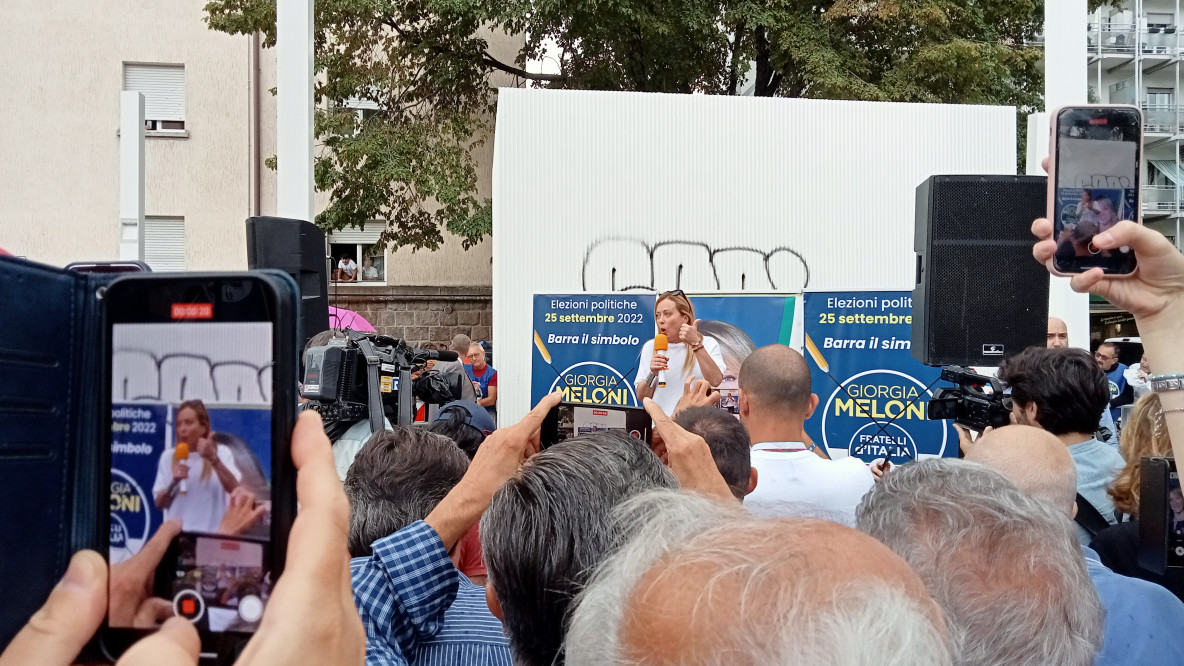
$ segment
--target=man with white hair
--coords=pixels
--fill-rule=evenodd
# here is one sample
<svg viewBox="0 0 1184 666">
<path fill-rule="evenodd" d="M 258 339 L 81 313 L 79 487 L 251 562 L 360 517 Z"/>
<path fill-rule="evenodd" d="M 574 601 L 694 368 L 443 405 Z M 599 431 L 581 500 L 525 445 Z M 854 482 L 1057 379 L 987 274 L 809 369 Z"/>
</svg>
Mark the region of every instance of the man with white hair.
<svg viewBox="0 0 1184 666">
<path fill-rule="evenodd" d="M 1051 507 L 1020 492 L 1000 473 L 979 463 L 945 459 L 929 459 L 900 466 L 885 474 L 859 506 L 856 527 L 887 545 L 913 567 L 943 611 L 952 638 L 954 663 L 967 666 L 1036 665 L 1086 666 L 1092 664 L 1103 639 L 1103 609 L 1087 571 L 1070 522 Z"/>
<path fill-rule="evenodd" d="M 1081 546 L 1088 571 L 1106 611 L 1105 641 L 1095 663 L 1099 666 L 1110 664 L 1150 664 L 1171 663 L 1184 655 L 1184 604 L 1169 591 L 1154 583 L 1116 574 L 1102 564 L 1097 554 L 1088 547 Z M 1076 471 L 1071 456 L 1057 437 L 1041 429 L 1029 426 L 1013 425 L 985 434 L 965 458 L 997 469 L 1021 491 L 1049 505 L 1072 520 L 1078 508 L 1076 504 Z"/>
<path fill-rule="evenodd" d="M 717 502 L 683 491 L 650 491 L 623 504 L 615 514 L 615 525 L 636 529 L 638 534 L 601 567 L 578 601 L 566 639 L 566 656 L 569 666 L 628 664 L 950 664 L 950 657 L 941 612 L 907 564 L 880 543 L 852 529 L 832 522 L 798 518 L 756 519 L 737 505 Z"/>
</svg>

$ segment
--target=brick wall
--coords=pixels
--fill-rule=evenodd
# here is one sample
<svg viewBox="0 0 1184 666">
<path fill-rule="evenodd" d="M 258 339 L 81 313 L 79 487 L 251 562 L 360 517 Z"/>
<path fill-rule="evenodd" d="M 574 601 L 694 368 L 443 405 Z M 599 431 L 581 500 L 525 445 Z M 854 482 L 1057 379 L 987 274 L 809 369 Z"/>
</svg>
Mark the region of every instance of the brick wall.
<svg viewBox="0 0 1184 666">
<path fill-rule="evenodd" d="M 411 347 L 434 348 L 444 346 L 457 334 L 469 335 L 474 341 L 492 341 L 492 302 L 490 288 L 414 287 L 336 287 L 330 286 L 330 305 L 355 311 L 368 320 L 380 333 L 405 340 Z"/>
</svg>

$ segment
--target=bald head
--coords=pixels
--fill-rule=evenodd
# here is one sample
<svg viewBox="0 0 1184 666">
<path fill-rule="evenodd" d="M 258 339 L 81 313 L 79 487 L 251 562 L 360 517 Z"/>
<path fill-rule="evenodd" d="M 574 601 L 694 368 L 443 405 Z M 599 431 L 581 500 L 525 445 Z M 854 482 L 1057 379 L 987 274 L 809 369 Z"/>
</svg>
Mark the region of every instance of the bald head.
<svg viewBox="0 0 1184 666">
<path fill-rule="evenodd" d="M 973 449 L 967 454 L 966 459 L 986 465 L 999 471 L 1021 491 L 1071 516 L 1073 516 L 1077 482 L 1075 465 L 1065 445 L 1055 436 L 1043 429 L 1024 425 L 1010 425 L 990 432 L 979 439 Z"/>
<path fill-rule="evenodd" d="M 1059 318 L 1055 317 L 1049 317 L 1047 325 L 1047 342 L 1046 346 L 1050 348 L 1063 348 L 1068 346 L 1067 326 L 1065 322 Z"/>
<path fill-rule="evenodd" d="M 665 664 L 874 663 L 949 663 L 943 615 L 922 582 L 904 560 L 876 540 L 837 523 L 801 518 L 761 520 L 734 509 L 728 512 L 693 494 L 667 492 L 634 499 L 633 510 L 648 502 L 644 528 L 596 576 L 574 614 L 568 637 L 568 664 Z"/>
<path fill-rule="evenodd" d="M 739 375 L 739 387 L 753 408 L 768 412 L 785 411 L 796 413 L 807 409 L 810 403 L 811 383 L 809 368 L 803 356 L 792 348 L 778 344 L 759 348 L 747 357 L 741 367 Z"/>
</svg>

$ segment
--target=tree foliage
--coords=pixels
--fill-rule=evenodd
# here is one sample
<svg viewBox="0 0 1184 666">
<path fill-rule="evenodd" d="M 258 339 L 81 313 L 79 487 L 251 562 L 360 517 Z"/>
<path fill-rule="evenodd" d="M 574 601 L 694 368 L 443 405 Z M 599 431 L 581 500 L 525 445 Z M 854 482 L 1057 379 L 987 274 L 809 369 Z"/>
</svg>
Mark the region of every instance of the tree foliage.
<svg viewBox="0 0 1184 666">
<path fill-rule="evenodd" d="M 317 116 L 316 133 L 324 148 L 316 164 L 316 186 L 331 193 L 332 204 L 316 220 L 329 230 L 377 219 L 388 220 L 386 240 L 397 246 L 438 247 L 444 228 L 472 244 L 490 231 L 490 204 L 475 195 L 476 171 L 470 148 L 488 134 L 495 91 L 488 86 L 488 74 L 498 70 L 552 88 L 1012 105 L 1024 114 L 1042 105 L 1041 49 L 1031 45 L 1043 22 L 1043 4 L 1032 0 L 414 0 L 316 0 L 316 65 L 319 71 L 317 93 L 330 102 Z M 275 40 L 275 0 L 212 0 L 206 7 L 210 28 L 238 34 L 262 31 L 269 45 Z M 484 36 L 489 28 L 526 38 L 513 63 L 491 56 Z M 351 98 L 371 99 L 381 107 L 354 131 L 354 115 L 341 107 Z M 527 62 L 550 58 L 557 75 L 527 72 Z"/>
</svg>

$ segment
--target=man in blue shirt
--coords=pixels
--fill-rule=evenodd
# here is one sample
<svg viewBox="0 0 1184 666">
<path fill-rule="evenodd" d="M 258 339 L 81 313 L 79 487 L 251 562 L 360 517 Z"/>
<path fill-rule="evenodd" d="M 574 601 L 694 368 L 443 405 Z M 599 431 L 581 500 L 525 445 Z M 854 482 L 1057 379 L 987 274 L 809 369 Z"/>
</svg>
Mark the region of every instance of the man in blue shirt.
<svg viewBox="0 0 1184 666">
<path fill-rule="evenodd" d="M 350 505 L 349 546 L 354 597 L 367 634 L 366 663 L 370 666 L 394 666 L 403 664 L 512 666 L 508 643 L 499 620 L 487 610 L 484 587 L 475 584 L 457 570 L 442 540 L 423 520 L 463 478 L 469 466 L 468 456 L 450 439 L 421 428 L 402 426 L 373 435 L 357 454 L 344 483 Z M 391 581 L 404 581 L 403 587 L 391 586 Z"/>
<path fill-rule="evenodd" d="M 1119 451 L 1095 438 L 1101 415 L 1110 399 L 1106 376 L 1086 351 L 1078 349 L 1032 347 L 1004 360 L 999 369 L 998 378 L 1010 389 L 1013 405 L 1012 412 L 1017 423 L 1039 427 L 1055 436 L 1068 450 L 1076 467 L 1076 492 L 1110 524 L 1116 524 L 1114 506 L 1106 491 L 1125 463 Z M 1093 536 L 1085 527 L 1078 525 L 1078 535 L 1082 546 L 1087 545 Z"/>
<path fill-rule="evenodd" d="M 1121 419 L 1121 406 L 1133 403 L 1133 389 L 1128 387 L 1128 381 L 1124 374 L 1129 367 L 1118 361 L 1119 353 L 1117 345 L 1109 342 L 1103 342 L 1094 354 L 1094 359 L 1105 374 L 1107 379 L 1109 392 L 1109 405 L 1112 418 L 1117 422 Z"/>
<path fill-rule="evenodd" d="M 417 663 L 479 664 L 502 663 L 500 647 L 491 645 L 492 617 L 502 618 L 516 666 L 542 666 L 563 663 L 561 648 L 571 603 L 600 561 L 630 534 L 611 523 L 614 506 L 648 489 L 677 487 L 676 474 L 686 475 L 690 488 L 732 499 L 703 439 L 689 434 L 662 417 L 670 469 L 643 443 L 620 432 L 603 432 L 569 439 L 531 457 L 539 445 L 539 425 L 561 398 L 557 392 L 548 396 L 518 424 L 495 431 L 481 444 L 463 477 L 424 518 L 372 543 L 370 556 L 352 560 L 353 592 L 367 632 L 367 663 L 371 666 L 399 666 Z M 478 519 L 489 581 L 484 595 L 489 608 L 480 607 L 447 557 L 449 551 Z M 351 501 L 351 535 L 355 502 L 347 480 Z"/>
<path fill-rule="evenodd" d="M 1117 574 L 1104 566 L 1094 550 L 1081 546 L 1089 576 L 1106 611 L 1104 642 L 1095 662 L 1096 666 L 1124 664 L 1157 664 L 1176 663 L 1184 653 L 1184 604 L 1166 589 L 1154 583 Z M 1074 461 L 1055 436 L 1036 428 L 1018 425 L 1005 427 L 983 436 L 967 454 L 967 460 L 983 463 L 1000 471 L 1022 491 L 1072 518 L 1077 510 L 1076 502 L 1077 482 Z"/>
</svg>

